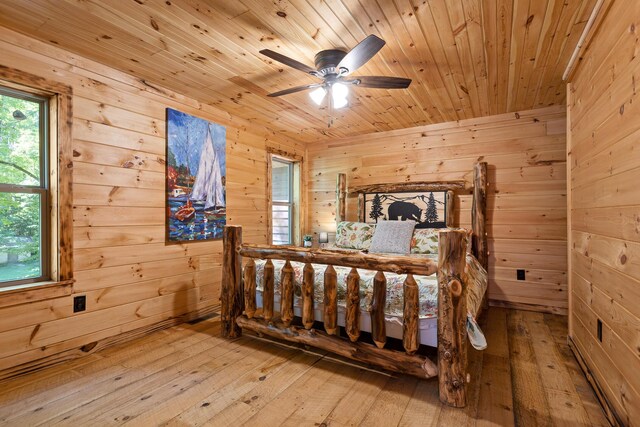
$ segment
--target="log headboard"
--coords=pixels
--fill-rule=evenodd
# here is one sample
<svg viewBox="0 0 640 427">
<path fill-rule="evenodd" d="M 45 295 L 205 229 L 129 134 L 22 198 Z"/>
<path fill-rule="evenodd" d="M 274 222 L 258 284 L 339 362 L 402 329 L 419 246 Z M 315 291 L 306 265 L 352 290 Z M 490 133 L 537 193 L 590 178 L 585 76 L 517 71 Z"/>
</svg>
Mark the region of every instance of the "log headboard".
<svg viewBox="0 0 640 427">
<path fill-rule="evenodd" d="M 346 202 L 348 194 L 355 194 L 358 198 L 358 217 L 360 222 L 366 222 L 365 201 L 366 194 L 377 193 L 403 193 L 434 192 L 445 192 L 445 214 L 446 228 L 454 227 L 455 197 L 464 194 L 472 194 L 473 198 L 471 218 L 472 226 L 472 252 L 482 266 L 486 269 L 488 265 L 488 251 L 486 231 L 486 204 L 487 162 L 479 162 L 474 165 L 474 172 L 473 187 L 468 187 L 464 181 L 423 182 L 384 183 L 347 188 L 346 173 L 338 174 L 336 188 L 336 223 L 346 220 Z"/>
</svg>

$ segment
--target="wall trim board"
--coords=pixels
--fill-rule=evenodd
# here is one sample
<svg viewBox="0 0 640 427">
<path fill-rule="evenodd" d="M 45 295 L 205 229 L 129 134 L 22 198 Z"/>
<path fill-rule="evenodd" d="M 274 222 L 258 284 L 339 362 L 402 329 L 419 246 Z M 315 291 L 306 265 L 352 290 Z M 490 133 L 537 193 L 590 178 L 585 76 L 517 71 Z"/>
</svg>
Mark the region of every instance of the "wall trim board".
<svg viewBox="0 0 640 427">
<path fill-rule="evenodd" d="M 4 381 L 27 375 L 65 362 L 84 357 L 110 347 L 143 337 L 151 333 L 166 329 L 182 323 L 193 322 L 197 320 L 203 320 L 218 315 L 219 305 L 199 309 L 188 313 L 167 319 L 161 322 L 155 323 L 151 325 L 139 328 L 116 335 L 57 353 L 29 362 L 17 365 L 6 369 L 0 370 L 0 384 Z"/>
<path fill-rule="evenodd" d="M 567 316 L 568 312 L 567 308 L 559 307 L 552 307 L 536 304 L 532 304 L 516 302 L 496 300 L 490 300 L 488 304 L 492 307 L 497 307 L 509 309 L 529 311 L 547 313 L 565 316 Z"/>
<path fill-rule="evenodd" d="M 572 108 L 571 109 L 572 98 L 571 83 L 569 82 L 566 87 L 567 97 L 567 119 L 566 130 L 567 134 L 566 138 L 566 148 L 567 156 L 566 160 L 567 192 L 567 245 L 566 249 L 567 253 L 567 267 L 568 305 L 568 312 L 571 313 L 573 311 L 572 280 L 573 262 L 572 264 L 572 253 L 573 241 L 571 229 L 573 224 L 572 219 L 573 207 L 572 196 L 572 163 L 573 159 L 572 152 L 572 134 L 571 130 Z M 573 335 L 573 323 L 572 316 L 568 315 L 568 336 L 570 340 Z"/>
<path fill-rule="evenodd" d="M 615 406 L 611 405 L 602 388 L 590 369 L 571 336 L 567 336 L 567 341 L 568 345 L 572 352 L 598 400 L 607 419 L 613 426 L 624 426 L 622 420 L 615 410 Z"/>
</svg>

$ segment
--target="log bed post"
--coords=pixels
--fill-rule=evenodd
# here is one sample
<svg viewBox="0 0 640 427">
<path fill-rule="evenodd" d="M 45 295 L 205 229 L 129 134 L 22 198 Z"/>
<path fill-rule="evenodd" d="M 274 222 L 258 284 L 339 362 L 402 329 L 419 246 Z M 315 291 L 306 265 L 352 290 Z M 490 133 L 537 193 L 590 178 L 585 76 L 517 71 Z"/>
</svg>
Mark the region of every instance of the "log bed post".
<svg viewBox="0 0 640 427">
<path fill-rule="evenodd" d="M 438 293 L 438 356 L 439 392 L 441 402 L 454 407 L 466 407 L 467 393 L 467 333 L 466 329 L 467 313 L 467 286 L 465 274 L 467 241 L 466 234 L 463 230 L 448 230 L 439 232 Z"/>
<path fill-rule="evenodd" d="M 474 182 L 473 193 L 472 216 L 472 252 L 473 254 L 486 271 L 488 271 L 488 248 L 486 226 L 486 220 L 487 198 L 486 194 L 487 188 L 487 162 L 479 162 L 474 165 Z M 486 292 L 482 301 L 481 309 L 486 309 L 488 306 L 488 298 Z"/>
<path fill-rule="evenodd" d="M 455 218 L 454 192 L 451 190 L 447 190 L 445 197 L 446 202 L 445 205 L 445 212 L 446 228 L 454 228 Z"/>
<path fill-rule="evenodd" d="M 222 337 L 236 338 L 241 336 L 241 328 L 237 325 L 236 320 L 241 315 L 244 308 L 243 299 L 244 293 L 242 276 L 241 259 L 238 250 L 242 243 L 242 228 L 239 226 L 226 226 L 223 231 L 223 263 L 221 293 L 221 311 Z"/>
<path fill-rule="evenodd" d="M 342 173 L 337 175 L 336 194 L 336 224 L 342 221 L 346 221 L 346 174 Z"/>
</svg>

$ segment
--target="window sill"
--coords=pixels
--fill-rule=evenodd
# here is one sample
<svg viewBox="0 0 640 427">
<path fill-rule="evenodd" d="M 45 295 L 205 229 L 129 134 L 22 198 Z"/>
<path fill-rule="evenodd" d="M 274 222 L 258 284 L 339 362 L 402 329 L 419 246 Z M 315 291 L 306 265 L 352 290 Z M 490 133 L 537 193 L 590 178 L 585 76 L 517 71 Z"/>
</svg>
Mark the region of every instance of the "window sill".
<svg viewBox="0 0 640 427">
<path fill-rule="evenodd" d="M 5 287 L 0 289 L 0 308 L 5 307 L 67 296 L 72 294 L 74 279 L 56 282 L 44 282 L 25 284 Z"/>
</svg>

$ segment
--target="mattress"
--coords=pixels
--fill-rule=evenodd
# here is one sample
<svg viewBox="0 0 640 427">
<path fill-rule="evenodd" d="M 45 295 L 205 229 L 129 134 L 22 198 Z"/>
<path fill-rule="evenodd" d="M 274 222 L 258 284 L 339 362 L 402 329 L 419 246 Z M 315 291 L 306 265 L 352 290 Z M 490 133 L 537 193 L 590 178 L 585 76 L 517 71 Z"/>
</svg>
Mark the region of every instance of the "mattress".
<svg viewBox="0 0 640 427">
<path fill-rule="evenodd" d="M 428 276 L 414 275 L 419 291 L 419 342 L 424 345 L 437 347 L 437 309 L 438 285 L 436 275 Z M 403 286 L 406 276 L 384 272 L 387 282 L 387 293 L 385 315 L 387 336 L 401 339 L 403 331 Z M 467 299 L 469 316 L 474 317 L 478 311 L 487 286 L 487 273 L 472 255 L 467 255 L 467 272 L 470 283 Z M 361 331 L 371 332 L 371 307 L 373 292 L 373 279 L 376 272 L 358 268 L 360 279 Z M 315 277 L 314 284 L 314 318 L 318 321 L 322 321 L 324 308 L 324 295 L 323 284 L 325 265 L 313 264 Z M 339 326 L 345 326 L 346 296 L 346 278 L 350 271 L 351 267 L 333 266 L 337 274 L 338 320 Z M 304 263 L 291 262 L 294 272 L 294 312 L 297 317 L 302 315 L 301 287 Z M 280 260 L 273 260 L 275 273 L 274 308 L 276 312 L 280 311 L 280 282 L 281 270 L 285 262 Z M 264 280 L 264 260 L 256 260 L 257 305 L 262 308 L 262 292 Z M 413 256 L 430 257 L 434 256 L 415 255 Z"/>
</svg>

